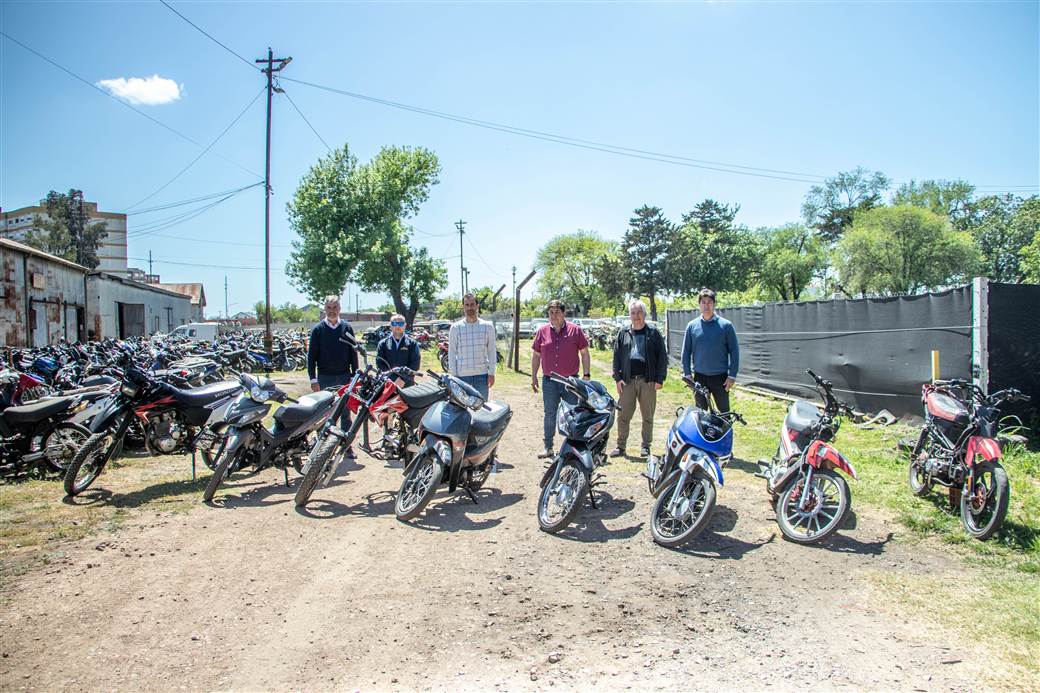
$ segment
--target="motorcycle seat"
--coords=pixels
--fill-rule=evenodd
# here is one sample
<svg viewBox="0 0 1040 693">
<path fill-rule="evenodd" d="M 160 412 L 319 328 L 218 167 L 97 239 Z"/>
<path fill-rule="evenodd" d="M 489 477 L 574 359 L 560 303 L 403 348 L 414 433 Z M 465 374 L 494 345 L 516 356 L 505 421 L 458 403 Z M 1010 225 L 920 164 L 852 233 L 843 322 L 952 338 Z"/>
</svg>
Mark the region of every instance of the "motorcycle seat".
<svg viewBox="0 0 1040 693">
<path fill-rule="evenodd" d="M 236 349 L 224 352 L 223 351 L 222 357 L 230 359 L 240 357 L 245 354 L 245 349 Z"/>
<path fill-rule="evenodd" d="M 817 423 L 820 419 L 821 415 L 817 407 L 809 402 L 801 400 L 796 400 L 789 408 L 785 420 L 785 425 L 791 430 L 799 433 L 807 430 Z"/>
<path fill-rule="evenodd" d="M 41 400 L 27 405 L 7 407 L 0 415 L 10 423 L 15 424 L 35 423 L 44 420 L 65 410 L 78 398 L 75 397 L 60 397 L 56 398 Z"/>
<path fill-rule="evenodd" d="M 80 387 L 83 388 L 92 387 L 100 385 L 109 385 L 114 383 L 117 381 L 114 377 L 106 375 L 94 375 L 83 379 L 80 383 Z"/>
<path fill-rule="evenodd" d="M 512 415 L 509 405 L 502 402 L 494 401 L 486 403 L 490 410 L 483 408 L 473 413 L 471 427 L 473 434 L 481 437 L 494 435 L 503 430 L 510 420 Z"/>
<path fill-rule="evenodd" d="M 412 409 L 425 409 L 444 398 L 445 390 L 440 386 L 433 383 L 423 383 L 401 389 L 400 394 L 403 401 Z"/>
<path fill-rule="evenodd" d="M 241 389 L 240 383 L 232 381 L 222 381 L 187 390 L 180 389 L 172 386 L 170 388 L 171 392 L 176 399 L 187 406 L 203 407 L 233 394 Z"/>
<path fill-rule="evenodd" d="M 274 414 L 274 420 L 284 428 L 289 428 L 304 422 L 325 409 L 332 408 L 336 396 L 330 392 L 323 391 L 315 393 L 310 393 L 299 398 L 299 403 L 283 405 Z"/>
</svg>

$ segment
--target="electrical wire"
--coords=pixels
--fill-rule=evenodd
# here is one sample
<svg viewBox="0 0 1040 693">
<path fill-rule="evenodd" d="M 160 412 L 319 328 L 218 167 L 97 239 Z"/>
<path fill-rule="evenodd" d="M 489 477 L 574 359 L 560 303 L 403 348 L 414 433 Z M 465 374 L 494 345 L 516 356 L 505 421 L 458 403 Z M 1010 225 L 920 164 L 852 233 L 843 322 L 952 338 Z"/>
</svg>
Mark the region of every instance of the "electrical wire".
<svg viewBox="0 0 1040 693">
<path fill-rule="evenodd" d="M 255 70 L 260 70 L 261 68 L 230 48 L 197 25 L 171 6 L 166 0 L 158 0 L 172 12 L 194 28 L 226 51 L 246 64 L 246 65 Z"/>
<path fill-rule="evenodd" d="M 266 268 L 260 267 L 233 266 L 195 263 L 160 259 L 152 257 L 150 261 L 154 263 L 193 267 L 233 270 L 259 271 L 263 271 Z M 127 259 L 139 262 L 150 262 L 148 258 L 131 257 Z M 284 272 L 284 270 L 272 267 L 272 271 Z"/>
<path fill-rule="evenodd" d="M 185 173 L 217 144 L 251 108 L 266 90 L 266 85 L 253 98 L 246 106 L 224 129 L 218 136 L 190 162 L 169 180 L 151 193 L 125 209 L 122 213 L 127 213 L 135 207 L 152 198 L 161 192 L 174 182 Z"/>
<path fill-rule="evenodd" d="M 185 200 L 168 203 L 132 212 L 127 212 L 127 216 L 137 216 L 195 203 L 223 196 L 230 193 L 237 192 L 261 185 L 263 185 L 263 180 L 243 187 L 223 191 Z"/>
<path fill-rule="evenodd" d="M 500 272 L 491 266 L 480 253 L 476 246 L 467 233 L 464 238 L 478 258 L 485 266 L 490 271 L 494 274 L 499 274 Z"/>
<path fill-rule="evenodd" d="M 332 149 L 326 141 L 318 132 L 294 101 L 287 91 L 283 88 L 281 91 L 289 101 L 292 106 L 314 134 L 322 143 L 330 153 Z"/>
<path fill-rule="evenodd" d="M 154 221 L 147 225 L 128 233 L 127 237 L 134 240 L 139 239 L 158 231 L 167 229 L 195 218 L 221 204 L 231 199 L 243 191 L 239 191 L 227 195 L 202 207 L 184 212 L 169 218 Z"/>
<path fill-rule="evenodd" d="M 200 148 L 204 148 L 204 145 L 180 131 L 168 125 L 128 103 L 122 100 L 93 83 L 15 38 L 0 29 L 0 35 L 9 40 L 60 70 L 98 92 L 147 119 L 157 125 L 188 142 Z M 261 175 L 230 159 L 218 153 L 213 154 L 219 158 L 258 178 L 262 178 Z"/>
</svg>

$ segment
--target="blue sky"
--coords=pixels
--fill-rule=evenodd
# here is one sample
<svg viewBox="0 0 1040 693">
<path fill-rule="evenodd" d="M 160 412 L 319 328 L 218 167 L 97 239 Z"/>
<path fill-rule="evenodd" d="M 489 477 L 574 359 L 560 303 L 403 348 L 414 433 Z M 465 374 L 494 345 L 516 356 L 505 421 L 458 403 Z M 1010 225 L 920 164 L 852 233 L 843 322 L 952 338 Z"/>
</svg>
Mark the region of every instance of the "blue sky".
<svg viewBox="0 0 1040 693">
<path fill-rule="evenodd" d="M 170 1 L 177 10 L 249 60 L 267 52 L 294 57 L 284 76 L 464 116 L 594 141 L 712 161 L 825 176 L 860 165 L 884 171 L 898 183 L 913 178 L 961 178 L 991 188 L 1040 185 L 1040 19 L 1037 2 L 935 3 L 205 3 Z M 285 89 L 324 139 L 334 146 L 347 142 L 362 160 L 389 144 L 427 146 L 439 155 L 444 172 L 415 223 L 417 242 L 448 261 L 451 292 L 459 288 L 458 244 L 452 221 L 467 220 L 466 262 L 471 286 L 508 284 L 512 265 L 525 275 L 539 246 L 554 235 L 584 228 L 619 239 L 634 207 L 660 205 L 673 220 L 705 197 L 742 205 L 738 220 L 752 227 L 796 220 L 808 183 L 733 174 L 611 155 L 454 123 L 284 82 Z M 0 205 L 8 209 L 35 203 L 51 189 L 81 188 L 106 211 L 121 211 L 158 189 L 201 152 L 193 145 L 0 37 Z M 262 77 L 157 2 L 4 2 L 0 7 L 2 30 L 92 82 L 159 76 L 178 85 L 181 97 L 169 103 L 135 107 L 202 144 L 209 144 L 262 89 Z M 164 281 L 204 281 L 212 312 L 223 309 L 223 275 L 228 275 L 231 312 L 246 309 L 263 296 L 263 273 L 263 265 L 263 189 L 253 188 L 183 224 L 151 233 L 133 232 L 190 207 L 130 217 L 130 257 L 154 256 Z M 305 301 L 281 272 L 293 235 L 283 210 L 301 176 L 326 150 L 285 98 L 276 95 L 273 138 L 272 301 Z M 250 185 L 263 170 L 264 98 L 260 98 L 218 144 L 175 182 L 139 209 Z M 381 304 L 380 296 L 362 296 L 362 304 Z"/>
</svg>

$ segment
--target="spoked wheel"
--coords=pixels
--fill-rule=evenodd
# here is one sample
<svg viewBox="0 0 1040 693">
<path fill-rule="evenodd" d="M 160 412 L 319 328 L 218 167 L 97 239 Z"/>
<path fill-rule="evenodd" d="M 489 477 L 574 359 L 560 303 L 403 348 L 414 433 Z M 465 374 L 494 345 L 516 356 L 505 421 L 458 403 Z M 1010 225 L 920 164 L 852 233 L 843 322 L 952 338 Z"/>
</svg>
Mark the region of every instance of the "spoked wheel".
<svg viewBox="0 0 1040 693">
<path fill-rule="evenodd" d="M 710 479 L 702 473 L 695 473 L 688 477 L 673 504 L 678 478 L 660 491 L 652 511 L 651 524 L 651 533 L 655 543 L 672 548 L 677 547 L 691 540 L 701 533 L 708 523 L 716 501 L 716 489 Z"/>
<path fill-rule="evenodd" d="M 440 355 L 439 359 L 441 367 L 442 367 L 442 371 L 447 372 L 449 371 L 448 355 L 446 351 Z"/>
<path fill-rule="evenodd" d="M 73 458 L 69 464 L 64 477 L 64 489 L 67 495 L 75 496 L 83 492 L 96 480 L 115 447 L 115 434 L 111 432 L 100 433 L 90 436 Z"/>
<path fill-rule="evenodd" d="M 429 502 L 439 486 L 443 473 L 443 466 L 434 451 L 427 450 L 421 453 L 421 458 L 416 460 L 410 472 L 405 476 L 400 487 L 395 504 L 395 513 L 397 518 L 402 521 L 408 521 L 418 516 Z"/>
<path fill-rule="evenodd" d="M 42 444 L 46 461 L 52 471 L 64 473 L 74 456 L 90 437 L 89 430 L 80 425 L 69 422 L 63 422 L 54 427 L 45 437 Z"/>
<path fill-rule="evenodd" d="M 322 477 L 327 473 L 329 465 L 334 464 L 336 455 L 340 445 L 340 438 L 330 435 L 320 444 L 310 461 L 310 465 L 295 495 L 295 506 L 301 507 L 306 505 Z"/>
<path fill-rule="evenodd" d="M 910 460 L 908 474 L 908 482 L 911 492 L 918 497 L 924 496 L 931 489 L 931 482 L 924 466 L 928 451 L 924 450 L 928 435 L 927 428 L 923 428 L 910 454 Z"/>
<path fill-rule="evenodd" d="M 828 469 L 818 469 L 813 472 L 812 479 L 805 505 L 801 507 L 805 478 L 804 473 L 800 474 L 787 484 L 777 501 L 776 508 L 778 524 L 784 536 L 791 541 L 801 544 L 812 544 L 826 539 L 840 527 L 851 505 L 850 491 L 844 477 Z"/>
<path fill-rule="evenodd" d="M 984 462 L 975 468 L 973 488 L 969 488 L 966 483 L 961 495 L 960 508 L 962 522 L 967 532 L 973 537 L 980 540 L 986 540 L 999 530 L 1005 518 L 1009 502 L 1009 484 L 1006 472 L 998 462 Z"/>
<path fill-rule="evenodd" d="M 569 459 L 561 464 L 556 480 L 550 479 L 543 488 L 539 498 L 538 511 L 538 518 L 540 529 L 549 533 L 555 533 L 566 527 L 577 513 L 584 497 L 588 492 L 588 477 L 573 459 Z"/>
</svg>

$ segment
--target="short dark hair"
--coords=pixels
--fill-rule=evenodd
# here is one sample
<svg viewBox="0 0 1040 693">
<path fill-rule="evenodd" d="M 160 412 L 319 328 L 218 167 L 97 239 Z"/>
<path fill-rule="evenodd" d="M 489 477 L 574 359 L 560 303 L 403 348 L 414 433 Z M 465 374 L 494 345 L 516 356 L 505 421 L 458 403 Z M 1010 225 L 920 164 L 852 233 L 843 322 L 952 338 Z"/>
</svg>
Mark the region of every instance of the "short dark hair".
<svg viewBox="0 0 1040 693">
<path fill-rule="evenodd" d="M 479 301 L 477 301 L 476 297 L 472 292 L 468 292 L 463 295 L 462 299 L 463 303 L 467 298 L 471 299 L 479 305 Z"/>
<path fill-rule="evenodd" d="M 716 293 L 714 290 L 705 287 L 700 290 L 698 294 L 698 302 L 704 298 L 710 298 L 714 304 L 716 301 Z"/>
<path fill-rule="evenodd" d="M 553 299 L 548 302 L 546 306 L 546 313 L 553 308 L 558 308 L 562 312 L 566 314 L 566 306 L 563 301 L 557 299 Z"/>
</svg>

